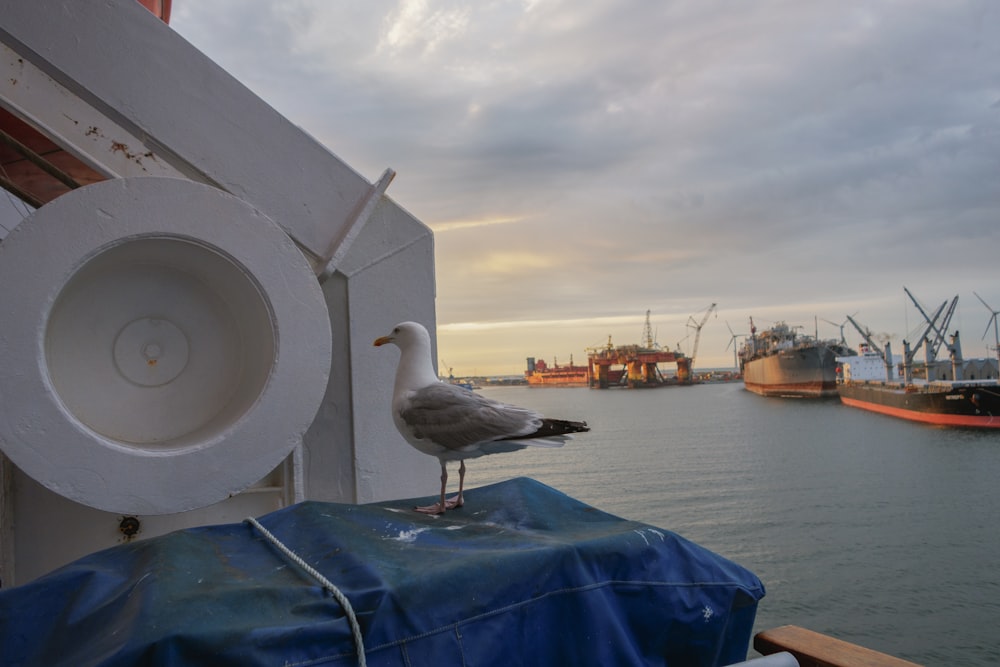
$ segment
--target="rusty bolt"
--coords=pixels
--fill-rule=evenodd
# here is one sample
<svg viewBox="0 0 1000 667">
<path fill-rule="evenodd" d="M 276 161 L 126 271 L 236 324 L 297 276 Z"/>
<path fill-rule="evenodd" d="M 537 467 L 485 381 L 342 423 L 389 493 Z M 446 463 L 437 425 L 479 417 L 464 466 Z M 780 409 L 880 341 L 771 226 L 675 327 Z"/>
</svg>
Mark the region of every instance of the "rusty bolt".
<svg viewBox="0 0 1000 667">
<path fill-rule="evenodd" d="M 139 519 L 133 516 L 126 516 L 121 519 L 119 526 L 120 532 L 127 538 L 131 538 L 139 532 L 141 525 Z"/>
</svg>

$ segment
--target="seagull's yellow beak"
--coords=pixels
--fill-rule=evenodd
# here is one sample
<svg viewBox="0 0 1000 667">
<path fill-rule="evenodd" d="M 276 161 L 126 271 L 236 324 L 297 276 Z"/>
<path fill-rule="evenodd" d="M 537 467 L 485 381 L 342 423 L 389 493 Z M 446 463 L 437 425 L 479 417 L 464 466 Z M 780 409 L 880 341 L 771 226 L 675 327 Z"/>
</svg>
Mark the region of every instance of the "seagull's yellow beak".
<svg viewBox="0 0 1000 667">
<path fill-rule="evenodd" d="M 383 336 L 376 339 L 373 344 L 375 346 L 381 346 L 392 342 L 392 338 L 389 336 Z"/>
</svg>

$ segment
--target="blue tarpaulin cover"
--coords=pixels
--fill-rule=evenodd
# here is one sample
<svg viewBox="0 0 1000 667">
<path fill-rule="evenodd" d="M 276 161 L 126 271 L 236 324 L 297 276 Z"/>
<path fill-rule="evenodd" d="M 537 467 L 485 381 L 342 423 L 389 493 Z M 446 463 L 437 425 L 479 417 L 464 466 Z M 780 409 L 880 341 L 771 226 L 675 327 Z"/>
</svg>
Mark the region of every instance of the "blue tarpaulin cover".
<svg viewBox="0 0 1000 667">
<path fill-rule="evenodd" d="M 561 665 L 724 665 L 745 660 L 762 584 L 751 572 L 671 532 L 606 514 L 533 480 L 520 478 L 466 492 L 466 507 L 435 518 L 412 512 L 413 500 L 360 505 L 305 502 L 262 516 L 259 523 L 340 589 L 351 602 L 360 623 L 368 665 L 402 667 Z M 334 598 L 248 523 L 188 529 L 94 553 L 23 586 L 0 590 L 0 665 L 58 665 L 212 665 L 216 666 L 357 665 L 355 645 L 344 611 Z"/>
</svg>

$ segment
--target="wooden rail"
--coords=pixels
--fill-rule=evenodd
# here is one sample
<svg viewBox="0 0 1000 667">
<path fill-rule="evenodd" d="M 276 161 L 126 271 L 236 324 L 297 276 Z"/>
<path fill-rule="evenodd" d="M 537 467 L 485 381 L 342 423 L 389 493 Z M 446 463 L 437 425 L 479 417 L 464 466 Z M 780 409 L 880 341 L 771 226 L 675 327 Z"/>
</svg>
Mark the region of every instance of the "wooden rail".
<svg viewBox="0 0 1000 667">
<path fill-rule="evenodd" d="M 793 655 L 801 667 L 921 667 L 917 664 L 796 626 L 786 625 L 758 633 L 754 638 L 754 649 L 763 655 L 786 651 Z"/>
</svg>

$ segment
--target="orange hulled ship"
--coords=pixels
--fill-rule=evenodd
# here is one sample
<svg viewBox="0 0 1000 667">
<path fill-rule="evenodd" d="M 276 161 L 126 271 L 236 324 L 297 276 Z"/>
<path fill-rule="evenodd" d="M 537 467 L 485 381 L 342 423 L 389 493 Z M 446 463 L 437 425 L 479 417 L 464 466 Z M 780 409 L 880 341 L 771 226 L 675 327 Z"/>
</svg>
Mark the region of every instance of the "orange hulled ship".
<svg viewBox="0 0 1000 667">
<path fill-rule="evenodd" d="M 589 387 L 589 370 L 587 366 L 574 365 L 571 354 L 569 365 L 560 366 L 556 360 L 550 368 L 544 360 L 531 357 L 527 358 L 527 369 L 525 373 L 525 379 L 530 386 L 577 387 Z"/>
</svg>

